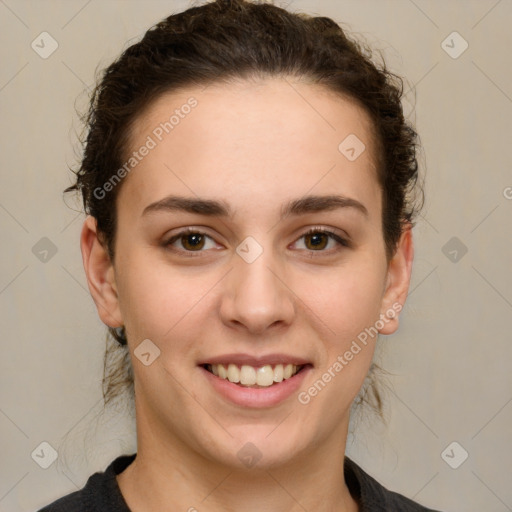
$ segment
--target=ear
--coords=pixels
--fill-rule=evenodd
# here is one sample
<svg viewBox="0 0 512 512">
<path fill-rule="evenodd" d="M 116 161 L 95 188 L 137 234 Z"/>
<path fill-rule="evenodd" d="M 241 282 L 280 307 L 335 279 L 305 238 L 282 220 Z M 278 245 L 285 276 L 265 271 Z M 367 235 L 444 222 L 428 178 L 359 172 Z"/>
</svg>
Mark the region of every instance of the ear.
<svg viewBox="0 0 512 512">
<path fill-rule="evenodd" d="M 380 317 L 383 321 L 384 325 L 381 329 L 378 329 L 380 334 L 388 335 L 393 333 L 398 329 L 399 323 L 399 314 L 405 303 L 409 288 L 414 254 L 412 231 L 412 227 L 409 223 L 403 232 L 398 242 L 396 251 L 388 266 L 385 288 L 382 300 L 381 313 Z"/>
<path fill-rule="evenodd" d="M 123 324 L 122 317 L 119 306 L 114 269 L 107 252 L 100 241 L 97 231 L 97 222 L 95 218 L 89 215 L 85 220 L 82 230 L 80 240 L 81 249 L 84 267 L 90 292 L 96 305 L 99 315 L 103 323 L 111 327 L 121 327 Z"/>
</svg>

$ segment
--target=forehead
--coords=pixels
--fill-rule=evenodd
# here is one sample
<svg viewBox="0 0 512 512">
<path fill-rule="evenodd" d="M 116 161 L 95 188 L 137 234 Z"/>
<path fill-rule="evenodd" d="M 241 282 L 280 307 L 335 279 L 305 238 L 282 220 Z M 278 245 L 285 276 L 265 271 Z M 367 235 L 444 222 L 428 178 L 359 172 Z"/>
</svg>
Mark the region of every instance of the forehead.
<svg viewBox="0 0 512 512">
<path fill-rule="evenodd" d="M 273 78 L 257 81 L 239 81 L 185 89 L 161 95 L 136 119 L 131 129 L 126 160 L 145 146 L 149 148 L 128 174 L 118 197 L 118 203 L 130 205 L 130 215 L 139 216 L 148 204 L 169 194 L 191 196 L 224 198 L 237 211 L 252 207 L 257 203 L 261 206 L 274 205 L 274 213 L 279 211 L 284 198 L 293 198 L 312 193 L 317 194 L 338 192 L 369 204 L 367 210 L 380 206 L 380 192 L 377 182 L 372 123 L 367 113 L 354 102 L 317 85 L 301 83 L 285 78 Z"/>
</svg>

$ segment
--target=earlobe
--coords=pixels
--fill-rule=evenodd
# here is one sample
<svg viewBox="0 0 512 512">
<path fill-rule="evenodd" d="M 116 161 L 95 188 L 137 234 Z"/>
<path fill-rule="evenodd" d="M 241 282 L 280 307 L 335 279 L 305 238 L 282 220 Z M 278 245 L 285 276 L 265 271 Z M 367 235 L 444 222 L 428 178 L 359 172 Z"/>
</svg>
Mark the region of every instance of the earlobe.
<svg viewBox="0 0 512 512">
<path fill-rule="evenodd" d="M 123 325 L 122 316 L 119 307 L 118 297 L 114 269 L 107 252 L 99 240 L 97 230 L 97 223 L 94 217 L 89 215 L 85 220 L 82 230 L 80 240 L 83 262 L 89 289 L 97 308 L 100 318 L 105 325 L 112 327 L 119 327 Z"/>
<path fill-rule="evenodd" d="M 394 333 L 398 329 L 399 323 L 399 314 L 405 303 L 408 293 L 410 282 L 414 252 L 412 233 L 412 227 L 409 223 L 404 230 L 399 240 L 395 254 L 389 263 L 384 294 L 382 299 L 381 318 L 383 325 L 379 332 L 386 335 Z"/>
</svg>

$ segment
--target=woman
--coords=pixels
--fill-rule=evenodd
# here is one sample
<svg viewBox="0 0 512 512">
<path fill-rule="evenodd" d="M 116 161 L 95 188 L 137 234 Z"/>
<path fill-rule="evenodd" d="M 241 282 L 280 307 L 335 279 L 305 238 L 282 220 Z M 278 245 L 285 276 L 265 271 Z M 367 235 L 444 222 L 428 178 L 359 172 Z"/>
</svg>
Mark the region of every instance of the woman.
<svg viewBox="0 0 512 512">
<path fill-rule="evenodd" d="M 72 190 L 81 190 L 87 215 L 80 239 L 87 281 L 100 317 L 117 341 L 129 350 L 133 369 L 138 453 L 119 457 L 104 472 L 92 475 L 83 489 L 54 502 L 42 511 L 279 511 L 423 511 L 431 510 L 383 487 L 344 454 L 351 408 L 371 370 L 377 335 L 395 333 L 409 287 L 413 257 L 412 229 L 419 206 L 414 202 L 418 170 L 415 153 L 417 134 L 404 120 L 400 102 L 401 81 L 372 63 L 362 47 L 350 40 L 333 20 L 294 14 L 272 5 L 235 0 L 218 0 L 169 17 L 151 29 L 106 70 L 92 100 L 82 163 Z"/>
</svg>

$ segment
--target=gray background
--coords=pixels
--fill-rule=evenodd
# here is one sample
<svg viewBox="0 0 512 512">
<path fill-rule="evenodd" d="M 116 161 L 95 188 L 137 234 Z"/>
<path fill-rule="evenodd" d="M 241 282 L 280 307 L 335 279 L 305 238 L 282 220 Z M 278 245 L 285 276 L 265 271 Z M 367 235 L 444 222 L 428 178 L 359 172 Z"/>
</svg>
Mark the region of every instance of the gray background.
<svg viewBox="0 0 512 512">
<path fill-rule="evenodd" d="M 414 231 L 416 254 L 410 292 L 397 334 L 381 337 L 378 361 L 393 375 L 386 398 L 387 427 L 371 416 L 361 419 L 348 441 L 346 453 L 384 485 L 429 506 L 446 511 L 512 511 L 511 460 L 512 389 L 510 320 L 512 311 L 511 243 L 512 221 L 512 57 L 512 0 L 443 1 L 399 0 L 392 1 L 288 0 L 276 3 L 292 10 L 330 16 L 383 51 L 390 69 L 408 78 L 404 107 L 420 133 L 424 149 L 421 166 L 427 169 L 426 206 Z M 87 288 L 78 240 L 84 217 L 70 195 L 65 205 L 61 191 L 72 182 L 67 166 L 74 165 L 81 152 L 74 132 L 82 129 L 74 108 L 83 109 L 96 73 L 161 18 L 192 5 L 188 1 L 0 0 L 1 61 L 0 72 L 1 150 L 0 222 L 2 249 L 0 272 L 1 341 L 0 396 L 0 511 L 31 511 L 83 486 L 90 473 L 102 470 L 117 455 L 136 451 L 133 418 L 120 408 L 102 416 L 101 383 L 105 331 Z M 44 60 L 30 45 L 45 30 L 58 42 L 57 50 Z M 45 470 L 32 459 L 45 441 L 58 451 L 58 459 Z M 470 46 L 455 59 L 445 51 L 459 52 L 464 41 L 447 37 L 456 30 Z M 469 456 L 456 470 L 449 466 L 460 461 L 465 449 Z M 40 252 L 53 245 L 55 254 Z M 454 440 L 460 445 L 443 452 Z M 43 49 L 51 48 L 47 38 Z"/>
</svg>

